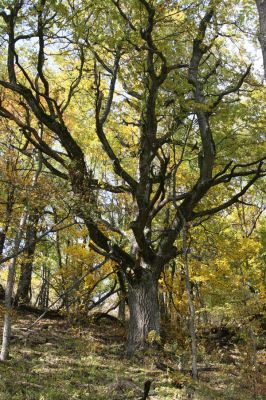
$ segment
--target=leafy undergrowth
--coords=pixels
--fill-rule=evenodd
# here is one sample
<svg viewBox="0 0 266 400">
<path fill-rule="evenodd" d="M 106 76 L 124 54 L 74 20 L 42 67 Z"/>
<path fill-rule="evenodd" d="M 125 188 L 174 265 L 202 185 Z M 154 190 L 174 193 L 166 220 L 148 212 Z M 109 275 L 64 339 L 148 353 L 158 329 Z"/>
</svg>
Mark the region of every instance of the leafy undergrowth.
<svg viewBox="0 0 266 400">
<path fill-rule="evenodd" d="M 179 350 L 173 345 L 167 345 L 163 351 L 154 349 L 137 355 L 131 360 L 124 357 L 124 348 L 125 334 L 123 328 L 110 321 L 104 321 L 84 327 L 70 327 L 65 320 L 42 320 L 30 331 L 25 331 L 35 317 L 30 314 L 20 313 L 16 318 L 13 331 L 11 359 L 7 362 L 0 364 L 0 400 L 72 400 L 76 399 L 105 400 L 137 400 L 142 397 L 144 382 L 148 380 L 152 381 L 149 400 L 185 400 L 191 398 L 200 400 L 225 399 L 240 400 L 266 399 L 266 383 L 263 379 L 263 367 L 265 367 L 265 352 L 261 350 L 257 352 L 257 362 L 255 370 L 249 366 L 248 352 L 239 345 L 233 345 L 228 348 L 213 346 L 206 351 L 201 349 L 199 354 L 201 371 L 199 381 L 196 385 L 192 382 L 188 368 L 188 352 Z M 177 369 L 182 364 L 183 372 Z"/>
</svg>

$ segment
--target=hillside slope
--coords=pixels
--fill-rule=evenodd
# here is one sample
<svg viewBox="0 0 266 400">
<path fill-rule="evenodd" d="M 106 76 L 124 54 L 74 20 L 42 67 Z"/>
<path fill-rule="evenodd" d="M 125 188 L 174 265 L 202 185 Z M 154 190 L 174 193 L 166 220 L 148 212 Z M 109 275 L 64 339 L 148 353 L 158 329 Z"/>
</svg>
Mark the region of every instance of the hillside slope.
<svg viewBox="0 0 266 400">
<path fill-rule="evenodd" d="M 248 366 L 248 355 L 240 345 L 219 342 L 213 338 L 205 339 L 205 350 L 200 346 L 200 381 L 195 386 L 191 380 L 188 365 L 188 353 L 184 347 L 181 351 L 172 344 L 164 345 L 164 350 L 153 349 L 137 355 L 131 360 L 124 357 L 125 330 L 113 321 L 103 320 L 84 327 L 71 327 L 66 320 L 43 319 L 31 330 L 25 331 L 36 317 L 29 313 L 21 312 L 16 314 L 13 332 L 11 360 L 0 365 L 0 400 L 60 400 L 71 399 L 109 400 L 142 399 L 144 384 L 147 380 L 152 380 L 149 400 L 167 400 L 195 398 L 200 400 L 223 399 L 254 399 L 254 392 L 258 399 L 264 399 L 266 395 L 266 383 L 263 379 L 263 368 L 265 368 L 265 351 L 261 350 L 257 353 L 257 371 L 251 371 Z M 184 371 L 178 371 L 181 364 Z"/>
</svg>

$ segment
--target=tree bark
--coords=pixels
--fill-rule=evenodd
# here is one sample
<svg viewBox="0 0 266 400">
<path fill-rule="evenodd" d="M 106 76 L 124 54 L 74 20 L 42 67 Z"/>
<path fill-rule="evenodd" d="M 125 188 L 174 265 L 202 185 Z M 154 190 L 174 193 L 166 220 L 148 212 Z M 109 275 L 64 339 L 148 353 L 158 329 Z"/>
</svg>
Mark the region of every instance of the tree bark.
<svg viewBox="0 0 266 400">
<path fill-rule="evenodd" d="M 130 314 L 127 350 L 127 355 L 132 355 L 136 349 L 143 348 L 148 344 L 148 333 L 153 332 L 158 338 L 160 335 L 160 316 L 158 296 L 158 287 L 157 280 L 150 271 L 148 269 L 141 271 L 141 277 L 140 277 L 129 282 L 128 289 L 128 302 Z"/>
<path fill-rule="evenodd" d="M 50 279 L 50 271 L 48 267 L 44 265 L 42 267 L 42 282 L 41 286 L 40 291 L 36 300 L 36 305 L 41 308 L 47 308 L 49 305 L 49 299 Z"/>
<path fill-rule="evenodd" d="M 0 357 L 0 361 L 5 361 L 8 359 L 9 355 L 9 348 L 11 332 L 12 318 L 12 296 L 14 283 L 16 264 L 16 258 L 13 258 L 11 263 L 9 267 L 8 274 L 7 283 L 5 293 L 5 311 L 4 320 L 3 335 L 1 352 Z"/>
<path fill-rule="evenodd" d="M 29 217 L 29 221 L 27 226 L 25 246 L 29 246 L 25 252 L 25 258 L 21 265 L 21 269 L 20 274 L 18 286 L 15 299 L 16 306 L 18 303 L 29 304 L 31 297 L 30 293 L 31 291 L 31 283 L 33 266 L 34 256 L 36 246 L 37 230 L 37 226 L 40 215 L 35 209 Z"/>
<path fill-rule="evenodd" d="M 6 361 L 9 355 L 9 349 L 11 332 L 12 316 L 12 297 L 14 285 L 17 257 L 15 256 L 12 260 L 8 270 L 8 275 L 5 293 L 5 312 L 4 319 L 3 336 L 1 352 L 0 357 L 0 361 Z M 21 218 L 20 223 L 19 229 L 16 236 L 14 246 L 14 252 L 18 251 L 22 238 L 23 232 L 26 222 L 28 215 L 27 209 L 25 210 Z"/>
<path fill-rule="evenodd" d="M 126 318 L 126 305 L 128 301 L 127 298 L 127 292 L 126 283 L 125 279 L 126 279 L 124 274 L 123 271 L 119 270 L 117 271 L 117 275 L 120 287 L 120 290 L 118 295 L 120 299 L 120 301 L 118 309 L 118 319 L 124 323 Z"/>
<path fill-rule="evenodd" d="M 33 260 L 34 248 L 33 252 L 27 251 L 26 256 L 30 257 L 29 258 L 21 264 L 21 268 L 18 286 L 17 291 L 15 298 L 15 305 L 16 307 L 19 303 L 22 304 L 29 304 L 31 300 L 31 282 L 33 266 Z"/>
<path fill-rule="evenodd" d="M 118 319 L 122 322 L 124 323 L 125 322 L 126 314 L 126 303 L 124 298 L 122 298 L 119 304 L 118 309 Z"/>
<path fill-rule="evenodd" d="M 192 289 L 190 278 L 188 259 L 188 253 L 189 249 L 188 245 L 187 240 L 188 227 L 186 222 L 184 222 L 183 233 L 183 255 L 184 269 L 186 289 L 188 298 L 189 312 L 189 329 L 191 340 L 191 345 L 192 367 L 192 377 L 195 381 L 198 377 L 197 356 L 197 347 L 196 324 L 196 317 L 195 308 L 193 300 Z"/>
<path fill-rule="evenodd" d="M 5 298 L 5 290 L 1 284 L 0 285 L 0 300 L 4 300 Z"/>
<path fill-rule="evenodd" d="M 6 210 L 6 214 L 4 226 L 0 232 L 0 259 L 2 258 L 4 250 L 5 245 L 6 237 L 7 234 L 9 229 L 12 212 L 13 208 L 14 200 L 14 194 L 15 190 L 12 186 L 8 193 L 7 197 Z"/>
<path fill-rule="evenodd" d="M 266 80 L 266 0 L 256 0 L 256 3 L 258 11 L 259 16 L 260 30 L 259 39 L 262 51 L 264 67 L 264 77 Z"/>
</svg>

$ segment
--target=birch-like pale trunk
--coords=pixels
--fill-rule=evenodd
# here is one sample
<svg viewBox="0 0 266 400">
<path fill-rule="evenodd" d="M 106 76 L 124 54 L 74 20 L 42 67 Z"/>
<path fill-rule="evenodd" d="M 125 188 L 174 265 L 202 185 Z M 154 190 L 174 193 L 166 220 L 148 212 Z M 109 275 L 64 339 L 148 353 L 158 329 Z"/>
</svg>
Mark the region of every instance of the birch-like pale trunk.
<svg viewBox="0 0 266 400">
<path fill-rule="evenodd" d="M 16 270 L 17 254 L 11 261 L 8 270 L 8 274 L 6 287 L 5 294 L 5 309 L 4 320 L 3 333 L 2 346 L 0 356 L 0 361 L 6 361 L 9 355 L 10 339 L 11 335 L 12 317 L 12 299 L 15 277 Z M 21 218 L 17 234 L 16 234 L 14 246 L 14 254 L 19 251 L 20 245 L 28 215 L 28 211 L 29 210 L 25 209 L 21 217 Z"/>
</svg>

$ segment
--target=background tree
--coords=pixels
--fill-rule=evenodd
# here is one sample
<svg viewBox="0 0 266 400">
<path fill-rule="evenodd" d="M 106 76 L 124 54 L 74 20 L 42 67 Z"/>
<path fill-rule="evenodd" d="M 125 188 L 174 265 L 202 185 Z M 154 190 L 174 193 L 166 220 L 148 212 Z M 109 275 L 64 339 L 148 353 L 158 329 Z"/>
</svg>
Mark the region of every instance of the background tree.
<svg viewBox="0 0 266 400">
<path fill-rule="evenodd" d="M 260 31 L 259 38 L 261 46 L 263 58 L 264 66 L 264 78 L 266 78 L 266 5 L 265 0 L 256 0 L 257 9 L 258 9 L 260 27 Z"/>
</svg>

